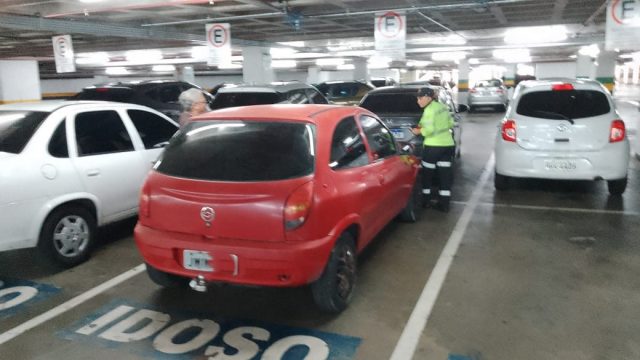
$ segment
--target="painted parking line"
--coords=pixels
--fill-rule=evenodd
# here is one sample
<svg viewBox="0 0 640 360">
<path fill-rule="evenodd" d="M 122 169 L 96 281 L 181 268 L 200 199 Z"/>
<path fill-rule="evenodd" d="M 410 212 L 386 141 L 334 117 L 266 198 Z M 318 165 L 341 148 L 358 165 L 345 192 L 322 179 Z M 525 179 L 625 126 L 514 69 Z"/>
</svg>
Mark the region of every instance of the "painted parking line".
<svg viewBox="0 0 640 360">
<path fill-rule="evenodd" d="M 470 201 L 466 205 L 451 234 L 436 264 L 432 270 L 428 280 L 421 294 L 394 350 L 389 360 L 407 360 L 412 359 L 416 350 L 420 338 L 429 318 L 445 279 L 449 269 L 459 247 L 460 243 L 471 220 L 474 211 L 479 203 L 485 186 L 489 178 L 492 174 L 495 160 L 493 153 L 485 165 L 479 181 L 476 185 L 472 193 Z"/>
<path fill-rule="evenodd" d="M 135 353 L 145 358 L 187 359 L 208 357 L 208 359 L 254 359 L 287 360 L 301 359 L 314 360 L 351 360 L 361 342 L 360 338 L 308 329 L 296 328 L 253 321 L 217 318 L 206 314 L 181 311 L 167 313 L 166 310 L 158 310 L 149 305 L 137 304 L 127 300 L 112 300 L 111 302 L 56 334 L 63 339 L 111 349 L 120 349 L 128 354 Z"/>
<path fill-rule="evenodd" d="M 9 279 L 5 278 L 0 280 L 0 320 L 8 318 L 20 312 L 26 307 L 50 297 L 58 293 L 61 289 L 52 285 L 47 284 L 43 284 L 25 280 L 13 279 Z"/>
<path fill-rule="evenodd" d="M 0 346 L 25 332 L 34 328 L 48 321 L 108 290 L 133 277 L 145 271 L 145 265 L 141 264 L 91 289 L 84 293 L 77 296 L 58 306 L 23 323 L 1 334 L 0 335 Z"/>
<path fill-rule="evenodd" d="M 485 206 L 520 209 L 528 210 L 547 211 L 570 212 L 582 213 L 605 214 L 612 215 L 635 216 L 640 216 L 640 212 L 634 211 L 618 210 L 596 209 L 582 208 L 560 207 L 541 206 L 495 203 L 484 202 L 477 204 L 480 206 Z M 453 204 L 466 205 L 468 202 L 456 201 L 452 201 Z"/>
</svg>

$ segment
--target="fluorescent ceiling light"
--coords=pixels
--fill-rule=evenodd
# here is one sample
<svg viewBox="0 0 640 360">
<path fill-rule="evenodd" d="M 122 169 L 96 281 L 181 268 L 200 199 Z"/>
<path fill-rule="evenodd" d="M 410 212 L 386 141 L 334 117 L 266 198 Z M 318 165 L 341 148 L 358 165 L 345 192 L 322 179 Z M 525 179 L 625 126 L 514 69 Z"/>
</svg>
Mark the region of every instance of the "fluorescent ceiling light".
<svg viewBox="0 0 640 360">
<path fill-rule="evenodd" d="M 155 65 L 152 67 L 152 71 L 159 72 L 172 72 L 176 70 L 175 65 L 165 64 L 163 65 Z"/>
<path fill-rule="evenodd" d="M 298 51 L 297 50 L 290 48 L 270 48 L 270 55 L 274 58 L 283 58 L 288 57 L 296 53 Z"/>
<path fill-rule="evenodd" d="M 297 62 L 294 60 L 272 60 L 271 64 L 272 68 L 294 68 L 297 66 Z"/>
<path fill-rule="evenodd" d="M 84 65 L 87 64 L 98 64 L 103 65 L 109 62 L 109 55 L 105 52 L 93 52 L 91 53 L 80 53 L 76 54 L 76 58 L 75 60 L 76 64 Z"/>
<path fill-rule="evenodd" d="M 406 62 L 406 66 L 409 67 L 425 67 L 432 63 L 433 62 L 427 61 L 410 60 Z"/>
<path fill-rule="evenodd" d="M 477 58 L 470 58 L 468 61 L 469 64 L 475 65 L 480 63 L 479 59 Z"/>
<path fill-rule="evenodd" d="M 152 63 L 156 61 L 162 60 L 163 56 L 161 50 L 132 50 L 125 53 L 126 60 L 135 63 Z"/>
<path fill-rule="evenodd" d="M 467 40 L 463 37 L 457 34 L 450 34 L 445 36 L 427 36 L 419 38 L 409 39 L 407 41 L 408 43 L 417 44 L 446 45 L 462 45 L 466 44 Z"/>
<path fill-rule="evenodd" d="M 451 51 L 449 52 L 434 52 L 432 55 L 432 59 L 435 61 L 458 61 L 462 59 L 466 58 L 467 53 L 466 52 L 458 51 Z"/>
<path fill-rule="evenodd" d="M 304 47 L 305 45 L 304 41 L 290 41 L 288 42 L 278 42 L 278 44 L 294 47 Z"/>
<path fill-rule="evenodd" d="M 504 42 L 510 44 L 520 44 L 543 43 L 555 42 L 567 39 L 567 30 L 565 26 L 561 25 L 553 25 L 549 26 L 524 27 L 508 29 L 505 33 Z"/>
<path fill-rule="evenodd" d="M 129 71 L 124 67 L 108 67 L 105 69 L 105 73 L 109 75 L 122 75 L 129 74 Z"/>
<path fill-rule="evenodd" d="M 242 64 L 237 64 L 229 63 L 231 64 L 222 65 L 218 65 L 218 69 L 241 69 L 243 68 Z"/>
<path fill-rule="evenodd" d="M 79 0 L 79 2 L 84 3 L 95 3 L 102 2 L 105 0 Z"/>
<path fill-rule="evenodd" d="M 593 44 L 586 46 L 582 46 L 579 50 L 579 54 L 585 56 L 589 56 L 593 58 L 596 58 L 600 52 L 600 50 L 597 44 Z"/>
<path fill-rule="evenodd" d="M 375 54 L 375 50 L 351 50 L 347 51 L 342 51 L 336 52 L 335 56 L 346 57 L 350 56 L 365 57 L 370 56 Z"/>
<path fill-rule="evenodd" d="M 345 63 L 345 59 L 341 58 L 320 58 L 322 59 L 317 59 L 315 63 L 316 63 L 317 66 L 337 66 L 342 65 Z"/>
<path fill-rule="evenodd" d="M 497 49 L 493 51 L 493 58 L 501 59 L 505 62 L 510 63 L 522 63 L 531 62 L 530 52 L 529 49 Z"/>
<path fill-rule="evenodd" d="M 201 60 L 206 59 L 209 53 L 209 50 L 207 46 L 196 46 L 191 48 L 191 57 L 196 60 Z"/>
<path fill-rule="evenodd" d="M 353 64 L 341 64 L 336 67 L 338 71 L 339 70 L 353 70 L 355 69 L 355 65 Z"/>
</svg>

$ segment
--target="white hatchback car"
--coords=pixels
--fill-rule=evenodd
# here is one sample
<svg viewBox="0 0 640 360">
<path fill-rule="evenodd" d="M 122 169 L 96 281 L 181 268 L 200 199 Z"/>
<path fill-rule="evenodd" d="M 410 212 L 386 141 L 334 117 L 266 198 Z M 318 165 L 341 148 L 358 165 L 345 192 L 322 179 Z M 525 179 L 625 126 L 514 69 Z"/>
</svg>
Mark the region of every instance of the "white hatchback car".
<svg viewBox="0 0 640 360">
<path fill-rule="evenodd" d="M 138 208 L 138 194 L 146 175 L 164 146 L 178 129 L 178 125 L 166 116 L 147 107 L 124 103 L 76 101 L 70 102 L 51 102 L 29 103 L 0 106 L 0 201 L 0 251 L 38 246 L 61 264 L 71 266 L 87 259 L 95 239 L 96 227 L 135 215 Z"/>
<path fill-rule="evenodd" d="M 572 180 L 607 180 L 610 195 L 620 195 L 626 190 L 630 152 L 630 146 L 627 138 L 625 125 L 617 112 L 610 93 L 598 82 L 591 80 L 561 79 L 522 81 L 516 89 L 508 110 L 498 129 L 495 147 L 495 189 L 500 190 L 507 189 L 509 177 Z"/>
</svg>

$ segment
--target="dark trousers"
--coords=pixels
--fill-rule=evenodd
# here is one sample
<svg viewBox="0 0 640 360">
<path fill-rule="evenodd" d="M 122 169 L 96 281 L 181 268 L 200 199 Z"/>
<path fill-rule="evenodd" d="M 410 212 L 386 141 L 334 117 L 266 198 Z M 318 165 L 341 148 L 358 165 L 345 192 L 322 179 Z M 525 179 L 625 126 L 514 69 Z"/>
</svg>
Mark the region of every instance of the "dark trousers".
<svg viewBox="0 0 640 360">
<path fill-rule="evenodd" d="M 423 196 L 429 199 L 433 198 L 432 189 L 435 175 L 438 177 L 438 202 L 448 205 L 451 197 L 451 186 L 453 179 L 452 163 L 455 150 L 454 146 L 441 147 L 425 146 L 422 151 L 422 190 Z"/>
</svg>

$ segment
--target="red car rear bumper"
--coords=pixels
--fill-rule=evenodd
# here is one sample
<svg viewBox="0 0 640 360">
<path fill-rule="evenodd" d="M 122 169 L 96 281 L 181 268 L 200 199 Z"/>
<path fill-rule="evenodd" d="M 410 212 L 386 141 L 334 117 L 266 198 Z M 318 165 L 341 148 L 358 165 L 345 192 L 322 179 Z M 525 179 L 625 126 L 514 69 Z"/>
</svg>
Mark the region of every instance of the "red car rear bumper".
<svg viewBox="0 0 640 360">
<path fill-rule="evenodd" d="M 264 242 L 230 239 L 207 239 L 201 236 L 161 231 L 137 223 L 134 234 L 136 244 L 146 263 L 161 271 L 187 278 L 194 278 L 201 274 L 207 282 L 223 282 L 248 285 L 287 287 L 308 284 L 319 278 L 325 266 L 335 241 L 333 236 L 302 242 Z M 183 254 L 184 250 L 207 251 L 212 258 L 210 263 L 214 271 L 202 271 L 186 269 L 183 265 Z"/>
</svg>

